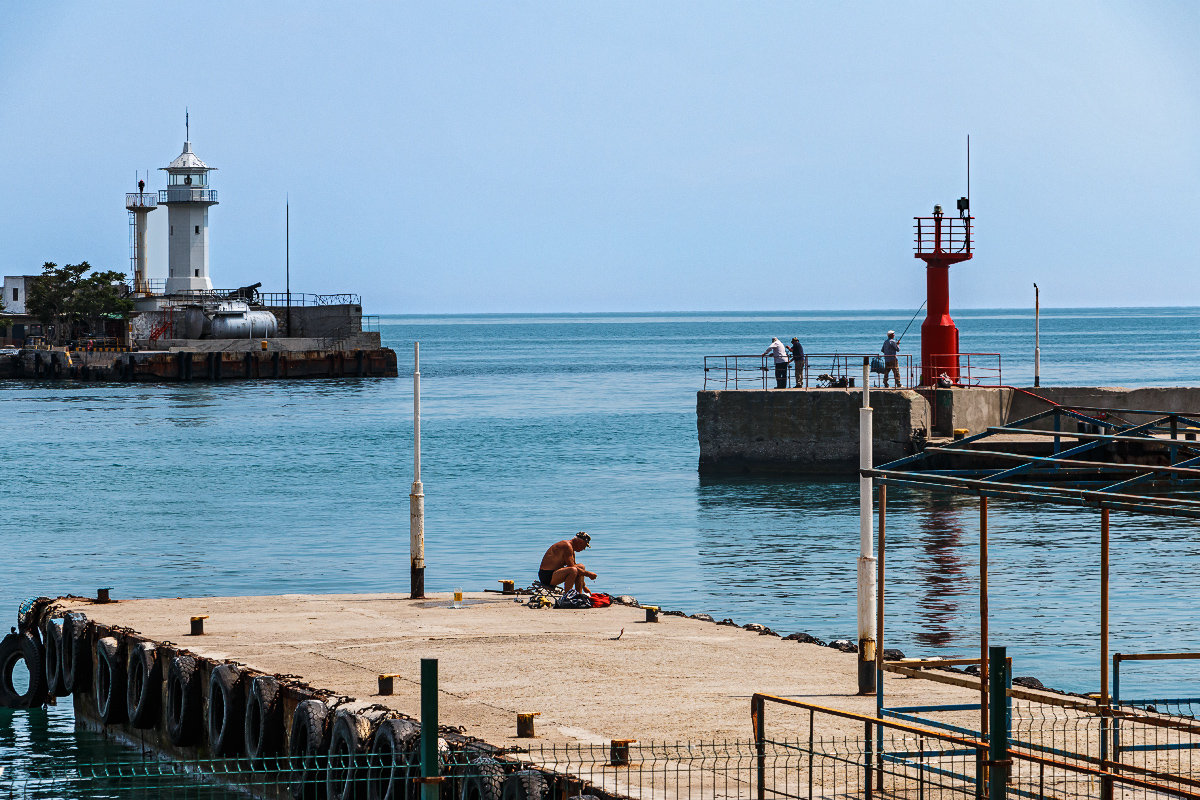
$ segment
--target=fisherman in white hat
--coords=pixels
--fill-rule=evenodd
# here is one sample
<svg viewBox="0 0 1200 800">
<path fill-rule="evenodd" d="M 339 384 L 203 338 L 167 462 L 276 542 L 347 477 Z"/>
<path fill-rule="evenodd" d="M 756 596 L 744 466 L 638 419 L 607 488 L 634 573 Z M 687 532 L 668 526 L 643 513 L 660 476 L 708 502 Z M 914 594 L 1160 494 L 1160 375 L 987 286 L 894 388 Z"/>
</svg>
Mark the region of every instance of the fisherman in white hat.
<svg viewBox="0 0 1200 800">
<path fill-rule="evenodd" d="M 884 356 L 885 368 L 883 375 L 883 386 L 888 388 L 890 375 L 894 372 L 897 389 L 902 387 L 897 355 L 900 351 L 899 343 L 895 338 L 895 331 L 890 329 L 887 333 L 887 338 L 881 347 L 881 352 Z"/>
<path fill-rule="evenodd" d="M 782 389 L 787 388 L 788 378 L 788 367 L 789 359 L 786 347 L 783 344 L 777 337 L 773 337 L 770 345 L 766 351 L 762 354 L 763 358 L 770 354 L 773 357 L 775 369 L 775 375 L 778 389 Z"/>
</svg>

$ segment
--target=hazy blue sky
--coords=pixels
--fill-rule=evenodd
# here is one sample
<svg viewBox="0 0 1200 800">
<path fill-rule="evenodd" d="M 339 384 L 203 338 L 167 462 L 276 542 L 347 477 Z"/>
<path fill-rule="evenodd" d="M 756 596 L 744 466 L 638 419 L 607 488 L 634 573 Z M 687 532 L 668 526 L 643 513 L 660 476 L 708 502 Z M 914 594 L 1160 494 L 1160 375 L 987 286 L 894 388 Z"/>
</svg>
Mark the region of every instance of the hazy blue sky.
<svg viewBox="0 0 1200 800">
<path fill-rule="evenodd" d="M 35 273 L 46 260 L 128 269 L 128 233 L 122 193 L 133 189 L 134 171 L 163 167 L 181 151 L 187 105 L 194 151 L 211 165 L 222 202 L 211 211 L 212 277 L 221 288 L 262 280 L 268 290 L 284 286 L 284 196 L 290 194 L 292 287 L 299 292 L 361 292 L 368 312 L 429 312 L 915 308 L 925 296 L 923 266 L 911 256 L 911 217 L 954 202 L 966 189 L 965 139 L 972 135 L 971 189 L 979 255 L 951 274 L 954 306 L 1026 306 L 1038 281 L 1046 305 L 1200 305 L 1196 266 L 1200 248 L 1200 2 L 809 3 L 659 2 L 316 3 L 0 3 L 0 273 Z M 160 242 L 151 274 L 165 275 L 165 211 L 155 212 Z"/>
</svg>

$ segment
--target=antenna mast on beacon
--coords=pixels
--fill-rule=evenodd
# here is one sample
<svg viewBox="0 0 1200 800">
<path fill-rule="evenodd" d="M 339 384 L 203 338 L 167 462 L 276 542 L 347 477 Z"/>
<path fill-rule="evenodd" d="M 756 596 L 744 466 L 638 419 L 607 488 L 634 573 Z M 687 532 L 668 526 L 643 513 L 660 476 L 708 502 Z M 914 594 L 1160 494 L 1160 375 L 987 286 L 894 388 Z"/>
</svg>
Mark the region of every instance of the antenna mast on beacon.
<svg viewBox="0 0 1200 800">
<path fill-rule="evenodd" d="M 957 202 L 958 218 L 945 218 L 941 205 L 935 205 L 932 217 L 915 217 L 916 241 L 914 257 L 925 261 L 927 270 L 927 316 L 921 327 L 921 372 L 920 385 L 935 386 L 943 374 L 953 384 L 959 383 L 959 332 L 950 315 L 949 306 L 948 274 L 950 265 L 973 258 L 972 225 L 968 197 L 961 197 Z"/>
</svg>

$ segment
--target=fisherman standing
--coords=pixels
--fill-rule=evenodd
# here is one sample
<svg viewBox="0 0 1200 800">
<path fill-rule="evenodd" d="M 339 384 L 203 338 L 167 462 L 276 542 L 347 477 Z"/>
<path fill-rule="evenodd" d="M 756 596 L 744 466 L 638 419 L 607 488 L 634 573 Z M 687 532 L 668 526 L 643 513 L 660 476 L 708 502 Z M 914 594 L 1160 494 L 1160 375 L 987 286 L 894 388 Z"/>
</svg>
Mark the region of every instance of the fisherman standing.
<svg viewBox="0 0 1200 800">
<path fill-rule="evenodd" d="M 884 356 L 885 366 L 883 377 L 883 386 L 888 388 L 890 374 L 894 372 L 897 388 L 902 388 L 897 355 L 900 351 L 899 343 L 895 338 L 895 331 L 890 329 L 887 333 L 887 338 L 881 347 L 881 352 Z"/>
<path fill-rule="evenodd" d="M 777 337 L 773 337 L 770 345 L 766 351 L 761 355 L 765 357 L 769 354 L 773 356 L 777 389 L 787 388 L 788 372 L 788 366 L 789 360 L 786 347 L 783 344 Z"/>
<path fill-rule="evenodd" d="M 804 350 L 797 337 L 791 338 L 791 346 L 787 348 L 791 355 L 792 361 L 794 365 L 795 383 L 795 388 L 801 388 L 803 384 L 803 380 L 805 361 Z"/>
</svg>

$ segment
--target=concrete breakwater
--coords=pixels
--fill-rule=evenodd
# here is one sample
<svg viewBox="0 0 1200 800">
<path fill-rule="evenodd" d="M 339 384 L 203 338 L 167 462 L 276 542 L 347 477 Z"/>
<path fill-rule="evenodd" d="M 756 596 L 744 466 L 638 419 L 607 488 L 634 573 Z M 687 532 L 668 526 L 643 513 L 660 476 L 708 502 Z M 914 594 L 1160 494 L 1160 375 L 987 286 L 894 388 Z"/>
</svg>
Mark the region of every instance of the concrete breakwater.
<svg viewBox="0 0 1200 800">
<path fill-rule="evenodd" d="M 859 410 L 863 402 L 861 389 L 819 389 L 704 391 L 697 392 L 697 429 L 700 449 L 699 470 L 702 474 L 768 473 L 814 475 L 853 475 L 859 468 Z M 931 441 L 950 438 L 956 429 L 976 433 L 1022 419 L 1058 405 L 1102 409 L 1138 409 L 1168 412 L 1200 412 L 1200 387 L 1162 387 L 1131 389 L 1116 387 L 964 387 L 960 388 L 872 390 L 874 462 L 876 466 L 920 451 Z M 1080 427 L 1072 422 L 1064 434 L 1075 433 Z M 1044 429 L 1045 421 L 1033 426 Z"/>
<path fill-rule="evenodd" d="M 239 768 L 223 776 L 260 797 L 414 797 L 416 750 L 422 708 L 416 662 L 433 657 L 441 663 L 438 705 L 442 784 L 442 798 L 711 796 L 712 768 L 686 767 L 684 751 L 671 751 L 676 793 L 641 785 L 635 768 L 652 753 L 636 743 L 667 742 L 728 742 L 725 759 L 752 735 L 749 693 L 796 694 L 861 713 L 871 713 L 875 699 L 855 696 L 856 655 L 768 633 L 762 626 L 738 627 L 667 614 L 654 624 L 640 608 L 622 606 L 584 611 L 532 609 L 508 596 L 473 592 L 455 609 L 444 594 L 420 601 L 385 595 L 300 596 L 143 600 L 101 603 L 76 598 L 42 599 L 21 610 L 20 633 L 11 636 L 39 678 L 27 693 L 30 705 L 44 697 L 73 695 L 77 723 L 154 755 L 193 765 L 203 759 L 238 759 Z M 971 688 L 903 679 L 888 694 L 897 702 L 963 703 Z M 822 736 L 856 736 L 863 727 L 859 720 L 831 718 Z M 538 717 L 536 739 L 513 737 L 521 715 Z M 191 635 L 191 618 L 203 617 L 204 635 Z M 635 754 L 622 765 L 615 742 Z"/>
<path fill-rule="evenodd" d="M 110 352 L 74 352 L 24 349 L 14 355 L 0 357 L 0 378 L 37 379 L 73 379 L 87 381 L 214 381 L 240 379 L 277 379 L 333 377 L 394 377 L 398 375 L 396 355 L 392 349 L 380 347 L 328 348 L 321 341 L 293 340 L 265 340 L 266 348 L 259 342 L 219 342 L 220 348 L 174 347 L 168 350 Z"/>
</svg>

